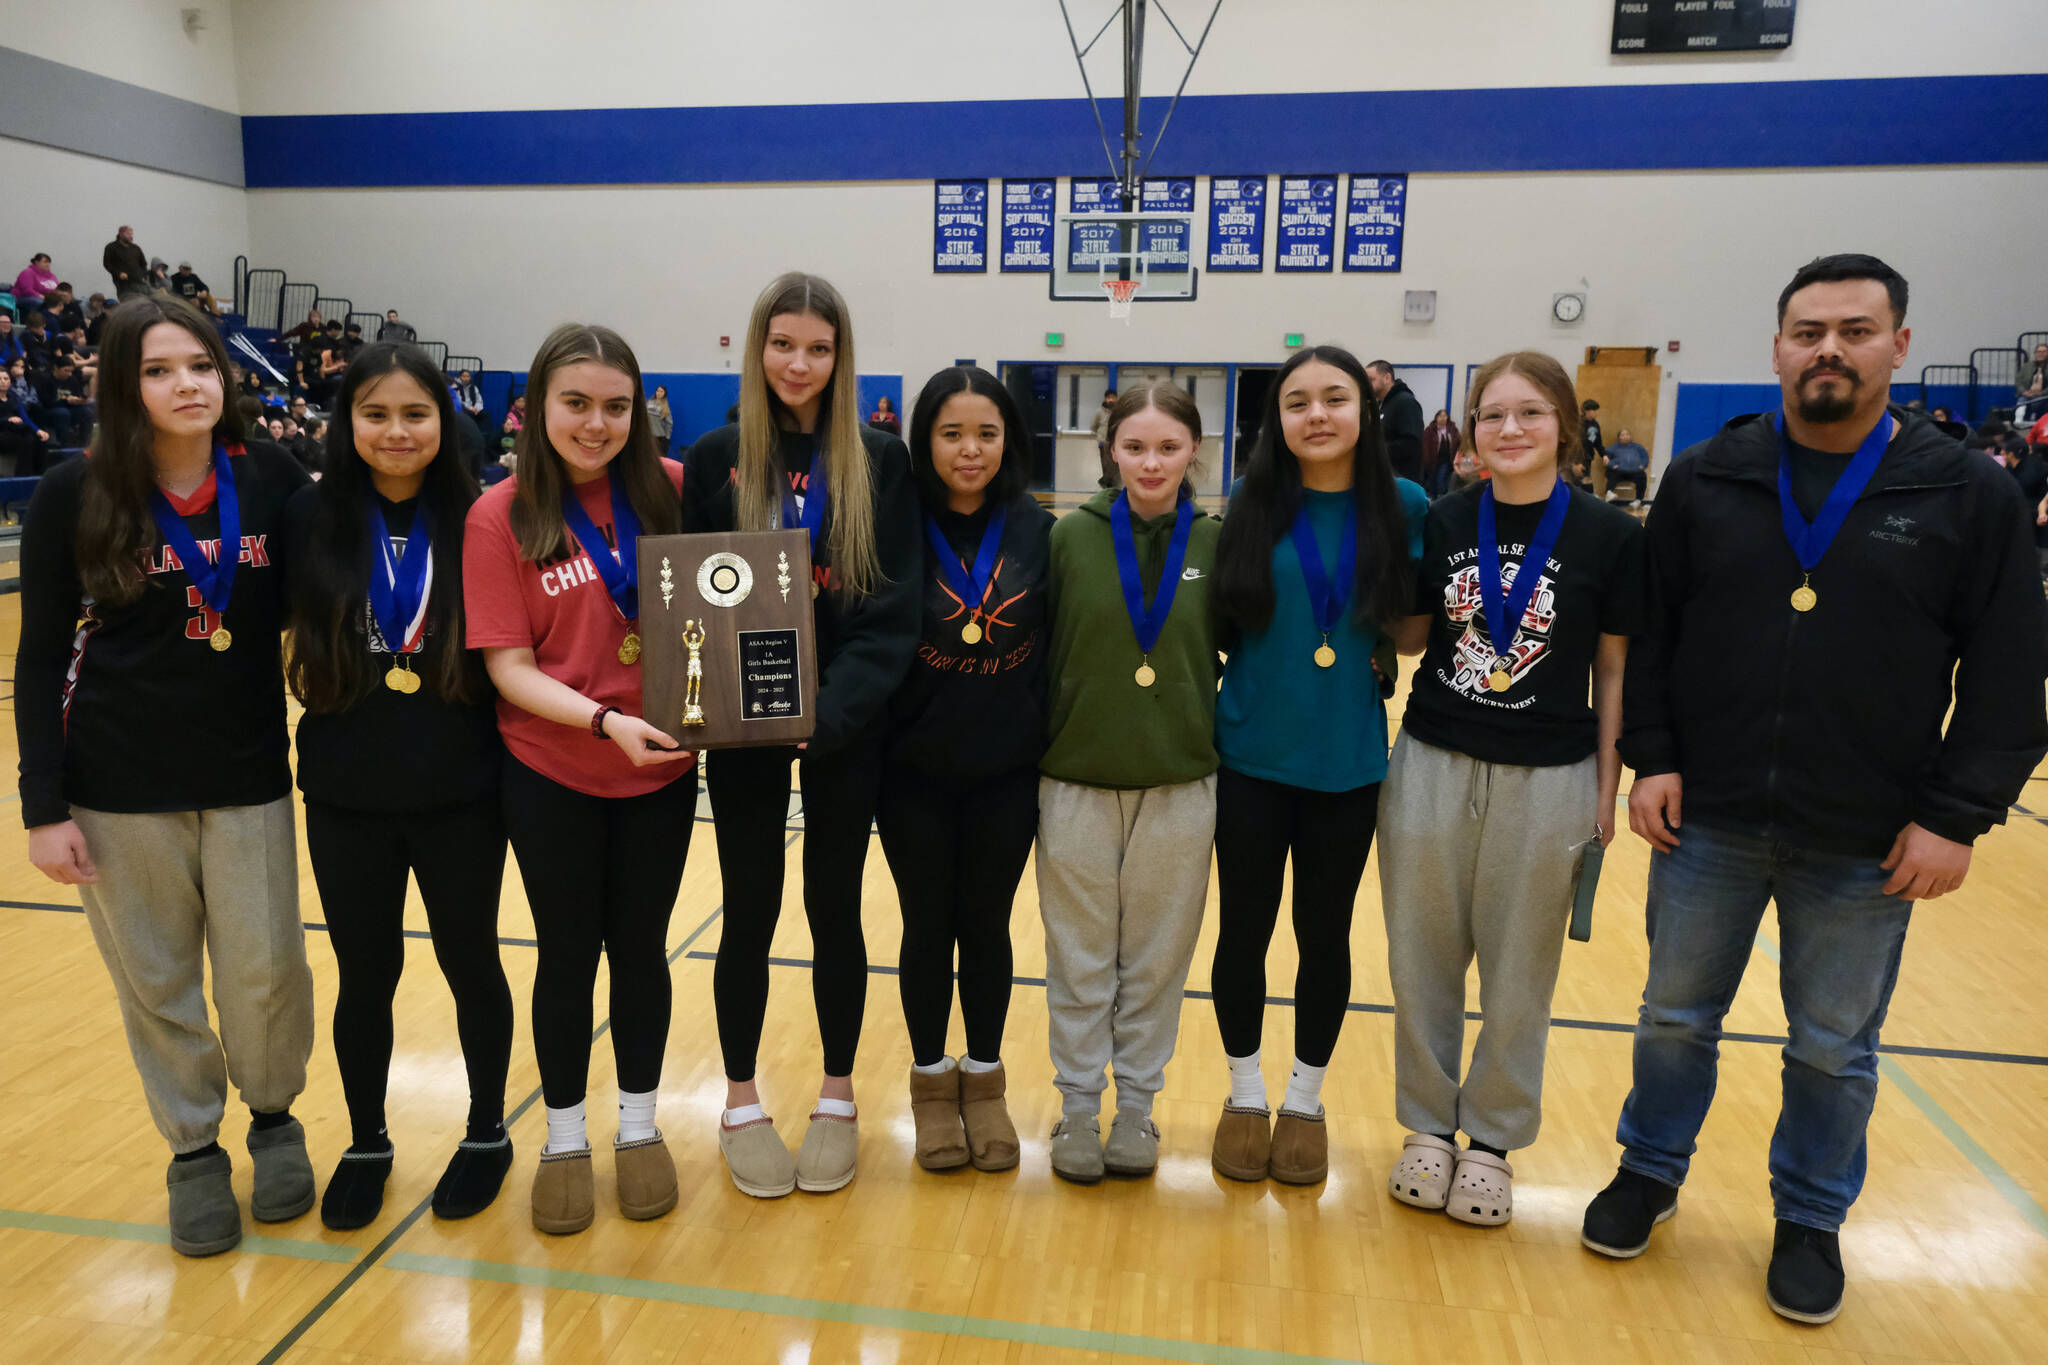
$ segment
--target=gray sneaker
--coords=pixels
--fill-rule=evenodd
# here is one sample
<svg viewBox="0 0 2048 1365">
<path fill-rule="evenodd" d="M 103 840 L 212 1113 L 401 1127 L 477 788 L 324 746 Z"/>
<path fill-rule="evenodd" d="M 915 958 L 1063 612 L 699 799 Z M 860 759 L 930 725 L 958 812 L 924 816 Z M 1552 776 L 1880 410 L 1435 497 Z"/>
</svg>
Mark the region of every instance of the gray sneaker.
<svg viewBox="0 0 2048 1365">
<path fill-rule="evenodd" d="M 210 1256 L 231 1249 L 241 1241 L 242 1225 L 231 1181 L 231 1163 L 226 1151 L 217 1151 L 197 1160 L 171 1162 L 167 1172 L 171 1245 L 181 1254 L 190 1257 Z"/>
<path fill-rule="evenodd" d="M 1114 1119 L 1110 1137 L 1103 1152 L 1103 1165 L 1108 1172 L 1121 1176 L 1141 1177 L 1153 1174 L 1157 1167 L 1159 1130 L 1149 1117 L 1132 1110 L 1119 1109 Z"/>
<path fill-rule="evenodd" d="M 1098 1118 L 1094 1116 L 1064 1115 L 1052 1132 L 1050 1145 L 1051 1165 L 1055 1174 L 1071 1182 L 1089 1185 L 1098 1183 L 1104 1175 L 1105 1165 Z"/>
<path fill-rule="evenodd" d="M 258 1222 L 280 1222 L 297 1218 L 312 1208 L 316 1197 L 315 1176 L 307 1153 L 305 1131 L 299 1120 L 294 1117 L 283 1124 L 265 1130 L 250 1129 L 247 1144 L 254 1168 L 251 1213 Z"/>
</svg>

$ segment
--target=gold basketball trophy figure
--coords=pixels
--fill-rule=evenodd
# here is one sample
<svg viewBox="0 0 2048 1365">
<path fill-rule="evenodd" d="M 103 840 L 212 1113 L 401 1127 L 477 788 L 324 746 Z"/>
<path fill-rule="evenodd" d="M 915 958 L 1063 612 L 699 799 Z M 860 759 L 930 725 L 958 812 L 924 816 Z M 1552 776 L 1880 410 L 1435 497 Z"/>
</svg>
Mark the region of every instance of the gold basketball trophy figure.
<svg viewBox="0 0 2048 1365">
<path fill-rule="evenodd" d="M 694 619 L 687 619 L 682 634 L 682 639 L 688 650 L 684 707 L 681 724 L 686 727 L 702 727 L 706 722 L 701 700 L 703 669 L 700 651 L 705 642 L 706 636 L 702 625 Z"/>
</svg>

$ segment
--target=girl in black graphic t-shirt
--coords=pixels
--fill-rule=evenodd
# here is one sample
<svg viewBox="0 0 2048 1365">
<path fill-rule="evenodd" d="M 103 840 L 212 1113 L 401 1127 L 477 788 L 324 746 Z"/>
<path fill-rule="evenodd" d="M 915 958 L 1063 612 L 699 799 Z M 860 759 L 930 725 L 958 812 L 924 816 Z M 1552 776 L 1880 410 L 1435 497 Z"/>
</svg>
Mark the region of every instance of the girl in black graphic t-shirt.
<svg viewBox="0 0 2048 1365">
<path fill-rule="evenodd" d="M 98 394 L 100 425 L 90 457 L 64 461 L 41 479 L 24 529 L 16 717 L 31 862 L 54 881 L 75 885 L 112 978 L 150 1113 L 175 1154 L 168 1173 L 171 1244 L 189 1256 L 227 1251 L 242 1235 L 228 1157 L 217 1141 L 231 1078 L 253 1114 L 247 1144 L 254 1163 L 253 1215 L 261 1222 L 293 1219 L 311 1207 L 315 1190 L 302 1127 L 288 1108 L 302 1089 L 312 1040 L 312 984 L 303 949 L 279 644 L 287 545 L 279 532 L 285 501 L 307 478 L 288 454 L 267 443 L 243 443 L 241 420 L 225 400 L 226 353 L 212 324 L 182 300 L 157 294 L 124 302 L 106 327 Z M 209 957 L 219 1034 L 210 1023 L 203 988 Z"/>
<path fill-rule="evenodd" d="M 1471 384 L 1465 434 L 1492 478 L 1432 504 L 1425 527 L 1415 610 L 1403 629 L 1403 652 L 1423 652 L 1381 797 L 1380 864 L 1396 1012 L 1397 1117 L 1411 1130 L 1389 1180 L 1394 1198 L 1481 1226 L 1505 1223 L 1513 1210 L 1508 1151 L 1531 1144 L 1537 1135 L 1548 1019 L 1581 851 L 1590 842 L 1605 846 L 1614 832 L 1622 670 L 1628 638 L 1643 628 L 1643 533 L 1635 519 L 1562 481 L 1581 442 L 1575 393 L 1561 365 L 1539 352 L 1502 355 L 1479 370 Z M 1484 1018 L 1469 1072 L 1460 1080 L 1467 968 L 1477 953 Z"/>
<path fill-rule="evenodd" d="M 513 1155 L 501 1118 L 512 1034 L 512 1003 L 497 951 L 497 915 L 507 844 L 498 791 L 502 756 L 490 690 L 479 656 L 463 647 L 462 555 L 465 516 L 479 493 L 453 438 L 457 418 L 446 386 L 428 354 L 411 344 L 378 342 L 361 351 L 342 378 L 321 482 L 298 490 L 286 508 L 286 528 L 297 554 L 292 584 L 293 642 L 287 681 L 307 710 L 298 727 L 298 781 L 304 793 L 309 853 L 340 975 L 333 1034 L 353 1134 L 322 1199 L 322 1220 L 334 1230 L 365 1226 L 378 1215 L 394 1153 L 384 1125 L 384 1097 L 393 1040 L 392 1001 L 405 960 L 403 921 L 408 873 L 420 883 L 437 960 L 451 988 L 471 1093 L 467 1129 L 434 1193 L 433 1209 L 441 1217 L 468 1217 L 493 1202 Z"/>
</svg>

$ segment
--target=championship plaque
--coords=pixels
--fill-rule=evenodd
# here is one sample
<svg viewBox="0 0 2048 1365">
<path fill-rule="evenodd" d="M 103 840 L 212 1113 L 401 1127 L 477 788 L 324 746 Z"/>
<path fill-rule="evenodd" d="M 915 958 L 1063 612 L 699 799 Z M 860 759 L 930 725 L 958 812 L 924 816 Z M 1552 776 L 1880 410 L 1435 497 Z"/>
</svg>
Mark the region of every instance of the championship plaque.
<svg viewBox="0 0 2048 1365">
<path fill-rule="evenodd" d="M 807 740 L 815 729 L 817 678 L 808 534 L 802 530 L 642 536 L 638 543 L 644 718 L 694 751 L 797 743 Z"/>
</svg>

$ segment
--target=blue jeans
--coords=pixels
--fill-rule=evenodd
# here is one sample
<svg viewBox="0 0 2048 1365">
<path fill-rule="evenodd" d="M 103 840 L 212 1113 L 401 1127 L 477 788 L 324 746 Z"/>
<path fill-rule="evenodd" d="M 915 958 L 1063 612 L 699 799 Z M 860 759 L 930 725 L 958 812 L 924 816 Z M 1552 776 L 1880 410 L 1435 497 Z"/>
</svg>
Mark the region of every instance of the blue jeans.
<svg viewBox="0 0 2048 1365">
<path fill-rule="evenodd" d="M 1790 1030 L 1783 1057 L 1781 1110 L 1769 1157 L 1775 1217 L 1829 1231 L 1839 1228 L 1860 1191 L 1866 1171 L 1866 1127 L 1876 1096 L 1878 1035 L 1898 974 L 1912 904 L 1881 890 L 1888 877 L 1877 860 L 1804 850 L 1762 838 L 1687 824 L 1677 852 L 1652 854 L 1647 903 L 1650 966 L 1634 1040 L 1634 1083 L 1616 1130 L 1625 1168 L 1674 1186 L 1682 1184 L 1715 1088 L 1721 1026 L 1751 955 L 1765 902 L 1777 901 L 1781 944 L 1780 988 Z"/>
</svg>

